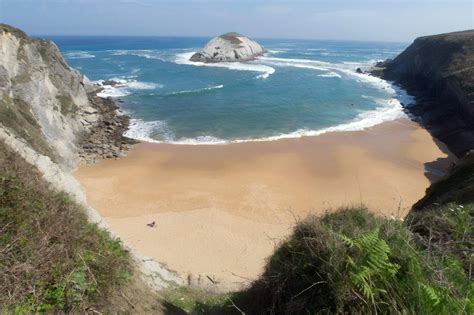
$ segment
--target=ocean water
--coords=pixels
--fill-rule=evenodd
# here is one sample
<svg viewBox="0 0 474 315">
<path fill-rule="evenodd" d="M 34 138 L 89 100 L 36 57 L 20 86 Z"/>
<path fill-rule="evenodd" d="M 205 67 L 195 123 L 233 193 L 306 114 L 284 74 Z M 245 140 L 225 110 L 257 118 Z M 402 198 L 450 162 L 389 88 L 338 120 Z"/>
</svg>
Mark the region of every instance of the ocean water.
<svg viewBox="0 0 474 315">
<path fill-rule="evenodd" d="M 240 63 L 208 64 L 189 62 L 189 57 L 210 39 L 206 38 L 137 37 L 50 37 L 59 47 L 69 64 L 99 84 L 104 80 L 111 79 L 121 82 L 119 86 L 105 88 L 101 95 L 114 97 L 120 101 L 121 109 L 132 117 L 131 127 L 127 135 L 137 139 L 160 142 L 184 144 L 213 144 L 246 141 L 269 140 L 319 134 L 330 131 L 358 130 L 404 116 L 401 102 L 409 103 L 411 99 L 406 93 L 390 83 L 369 75 L 355 73 L 356 68 L 368 69 L 375 61 L 396 57 L 408 44 L 335 41 L 257 39 L 269 52 L 255 61 Z"/>
</svg>

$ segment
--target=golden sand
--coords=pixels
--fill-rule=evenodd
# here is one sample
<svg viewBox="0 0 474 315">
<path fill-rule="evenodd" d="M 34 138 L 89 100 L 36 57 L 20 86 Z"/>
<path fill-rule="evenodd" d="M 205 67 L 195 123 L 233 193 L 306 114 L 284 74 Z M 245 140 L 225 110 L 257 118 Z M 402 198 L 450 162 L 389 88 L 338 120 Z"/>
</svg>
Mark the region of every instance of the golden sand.
<svg viewBox="0 0 474 315">
<path fill-rule="evenodd" d="M 98 210 L 116 233 L 143 254 L 152 257 L 168 266 L 195 284 L 215 286 L 222 290 L 235 289 L 261 274 L 266 259 L 273 251 L 277 243 L 290 233 L 295 221 L 311 213 L 318 214 L 338 207 L 365 204 L 374 212 L 388 216 L 403 217 L 411 205 L 423 196 L 431 181 L 440 177 L 453 160 L 444 146 L 435 140 L 417 124 L 408 120 L 400 120 L 382 124 L 363 131 L 329 133 L 314 137 L 222 145 L 177 145 L 140 143 L 126 157 L 118 160 L 106 160 L 90 166 L 83 166 L 74 174 L 86 190 L 89 204 Z M 145 224 L 156 221 L 156 227 L 151 228 Z"/>
</svg>

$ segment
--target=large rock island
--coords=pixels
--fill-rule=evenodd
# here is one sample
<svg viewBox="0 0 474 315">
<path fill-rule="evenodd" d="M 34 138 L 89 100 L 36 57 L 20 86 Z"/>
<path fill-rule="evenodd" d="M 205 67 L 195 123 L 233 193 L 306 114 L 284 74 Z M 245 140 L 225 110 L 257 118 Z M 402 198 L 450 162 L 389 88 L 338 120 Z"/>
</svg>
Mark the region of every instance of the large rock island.
<svg viewBox="0 0 474 315">
<path fill-rule="evenodd" d="M 209 41 L 202 49 L 191 56 L 190 61 L 211 63 L 218 62 L 235 62 L 252 60 L 261 55 L 266 51 L 261 45 L 245 36 L 235 32 L 230 32 L 216 37 Z"/>
</svg>

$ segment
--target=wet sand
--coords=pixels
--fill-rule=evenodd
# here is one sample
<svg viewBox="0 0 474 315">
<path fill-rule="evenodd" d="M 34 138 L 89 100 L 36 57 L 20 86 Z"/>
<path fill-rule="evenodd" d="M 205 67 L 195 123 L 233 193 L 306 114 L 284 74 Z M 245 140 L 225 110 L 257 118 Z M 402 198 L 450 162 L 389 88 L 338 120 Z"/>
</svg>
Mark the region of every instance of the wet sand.
<svg viewBox="0 0 474 315">
<path fill-rule="evenodd" d="M 364 204 L 378 214 L 403 218 L 411 205 L 423 196 L 431 181 L 439 178 L 454 159 L 442 144 L 436 142 L 426 131 L 413 122 L 404 119 L 385 123 L 363 131 L 329 133 L 318 136 L 265 142 L 252 142 L 224 145 L 177 145 L 140 143 L 123 159 L 102 161 L 94 165 L 80 167 L 74 174 L 86 190 L 89 204 L 98 210 L 117 234 L 143 254 L 154 258 L 180 274 L 192 284 L 224 290 L 235 289 L 255 278 L 261 273 L 265 260 L 273 251 L 277 243 L 290 233 L 295 221 L 311 213 L 320 214 L 340 207 Z M 154 221 L 157 225 L 153 228 L 145 225 Z"/>
</svg>

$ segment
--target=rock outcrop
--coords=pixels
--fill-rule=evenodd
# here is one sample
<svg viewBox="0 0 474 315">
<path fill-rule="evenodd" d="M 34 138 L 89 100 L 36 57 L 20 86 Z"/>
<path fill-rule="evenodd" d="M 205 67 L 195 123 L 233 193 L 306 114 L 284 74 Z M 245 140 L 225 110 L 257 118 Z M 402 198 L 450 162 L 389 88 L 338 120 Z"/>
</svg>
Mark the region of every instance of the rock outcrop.
<svg viewBox="0 0 474 315">
<path fill-rule="evenodd" d="M 190 61 L 210 63 L 221 62 L 235 62 L 252 60 L 266 52 L 264 48 L 256 42 L 243 35 L 234 32 L 230 32 L 216 37 L 209 41 L 202 49 L 191 56 Z"/>
<path fill-rule="evenodd" d="M 428 188 L 425 196 L 414 205 L 410 213 L 411 221 L 421 212 L 428 211 L 434 206 L 451 203 L 466 204 L 474 201 L 474 48 L 474 30 L 464 31 L 417 38 L 407 49 L 394 59 L 376 65 L 372 74 L 381 76 L 386 79 L 394 81 L 404 87 L 408 92 L 416 97 L 416 104 L 405 108 L 410 112 L 430 131 L 433 136 L 446 143 L 449 149 L 457 155 L 460 159 L 441 180 L 433 184 Z"/>
<path fill-rule="evenodd" d="M 91 94 L 90 99 L 93 105 L 87 111 L 91 114 L 95 114 L 93 121 L 84 123 L 93 123 L 92 127 L 85 135 L 81 142 L 81 149 L 78 156 L 86 163 L 95 163 L 98 159 L 117 158 L 123 156 L 130 148 L 134 144 L 139 141 L 122 136 L 128 129 L 130 118 L 125 115 L 117 115 L 118 107 L 113 100 L 109 98 L 106 99 L 92 95 Z"/>
<path fill-rule="evenodd" d="M 87 161 L 95 160 L 91 157 L 91 146 L 95 147 L 94 151 L 98 157 L 118 157 L 122 151 L 127 149 L 131 141 L 123 137 L 122 133 L 128 127 L 128 119 L 119 117 L 113 105 L 95 96 L 100 89 L 77 71 L 68 66 L 55 44 L 48 40 L 30 38 L 22 31 L 4 24 L 0 24 L 0 128 L 29 144 L 38 153 L 49 157 L 66 170 L 74 169 L 81 155 Z M 109 137 L 99 136 L 105 132 Z"/>
<path fill-rule="evenodd" d="M 67 193 L 74 201 L 83 206 L 90 222 L 95 223 L 110 232 L 112 236 L 116 237 L 96 210 L 88 206 L 85 194 L 80 184 L 70 173 L 80 161 L 93 162 L 99 158 L 115 158 L 124 153 L 135 141 L 121 135 L 128 127 L 129 117 L 117 114 L 117 107 L 112 99 L 106 99 L 95 96 L 102 88 L 94 85 L 87 78 L 67 65 L 55 44 L 48 40 L 30 38 L 20 30 L 5 24 L 0 24 L 0 141 L 36 168 L 41 173 L 43 178 L 53 189 Z M 184 280 L 168 270 L 161 264 L 148 257 L 144 257 L 124 241 L 123 246 L 130 252 L 146 284 L 155 289 L 161 289 L 170 285 L 184 285 Z"/>
<path fill-rule="evenodd" d="M 418 98 L 415 106 L 406 109 L 417 117 L 433 135 L 447 144 L 450 150 L 458 156 L 462 156 L 470 150 L 474 149 L 474 30 L 468 31 L 458 32 L 422 37 L 415 40 L 408 48 L 392 61 L 378 64 L 378 73 L 387 79 L 399 83 L 411 94 Z"/>
</svg>

